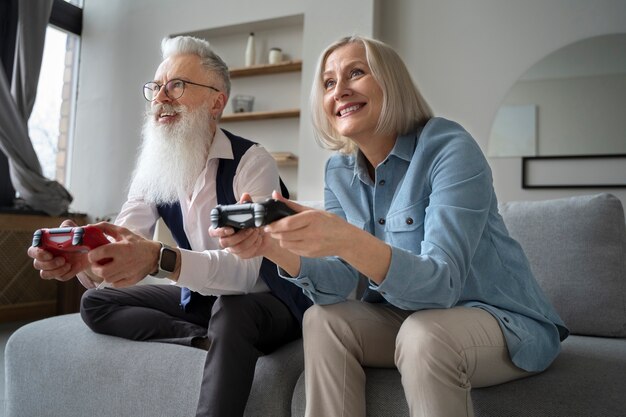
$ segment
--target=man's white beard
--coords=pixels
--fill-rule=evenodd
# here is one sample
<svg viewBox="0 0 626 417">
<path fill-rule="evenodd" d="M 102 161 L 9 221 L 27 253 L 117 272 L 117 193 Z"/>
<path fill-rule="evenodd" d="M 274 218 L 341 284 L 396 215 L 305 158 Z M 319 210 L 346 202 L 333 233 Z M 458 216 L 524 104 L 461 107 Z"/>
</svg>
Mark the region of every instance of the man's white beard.
<svg viewBox="0 0 626 417">
<path fill-rule="evenodd" d="M 208 153 L 213 137 L 210 127 L 211 117 L 206 104 L 193 111 L 189 111 L 185 106 L 173 106 L 166 104 L 151 109 L 146 113 L 142 133 L 142 143 L 131 185 L 131 195 L 142 195 L 144 200 L 150 203 L 161 204 L 173 203 L 179 200 L 179 194 L 190 196 L 197 178 L 205 167 Z M 165 110 L 174 111 L 180 114 L 180 119 L 171 125 L 158 125 L 155 116 Z"/>
</svg>

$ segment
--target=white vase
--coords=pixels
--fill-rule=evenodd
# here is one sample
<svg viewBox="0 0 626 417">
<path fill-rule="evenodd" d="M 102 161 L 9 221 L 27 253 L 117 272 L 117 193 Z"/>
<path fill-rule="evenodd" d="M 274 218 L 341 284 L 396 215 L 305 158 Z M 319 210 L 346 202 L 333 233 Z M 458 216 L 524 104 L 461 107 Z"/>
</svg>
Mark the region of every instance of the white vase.
<svg viewBox="0 0 626 417">
<path fill-rule="evenodd" d="M 268 60 L 269 64 L 277 64 L 281 62 L 282 62 L 282 50 L 279 48 L 271 48 L 269 52 Z"/>
<path fill-rule="evenodd" d="M 245 52 L 245 66 L 250 66 L 255 65 L 256 61 L 256 55 L 255 38 L 254 33 L 250 33 L 249 37 L 248 38 L 247 44 Z"/>
</svg>

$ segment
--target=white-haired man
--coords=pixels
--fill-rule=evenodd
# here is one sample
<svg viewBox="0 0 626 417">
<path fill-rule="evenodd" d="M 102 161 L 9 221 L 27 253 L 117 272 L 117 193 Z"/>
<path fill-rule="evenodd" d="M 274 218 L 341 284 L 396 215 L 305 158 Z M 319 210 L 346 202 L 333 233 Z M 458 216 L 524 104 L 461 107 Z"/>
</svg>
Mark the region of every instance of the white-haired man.
<svg viewBox="0 0 626 417">
<path fill-rule="evenodd" d="M 81 315 L 86 324 L 96 332 L 137 340 L 156 340 L 183 344 L 208 349 L 197 416 L 242 416 L 248 398 L 258 356 L 300 336 L 302 312 L 310 305 L 298 288 L 278 277 L 275 265 L 262 258 L 243 260 L 221 248 L 217 239 L 209 237 L 210 210 L 218 204 L 231 204 L 246 191 L 254 201 L 265 199 L 281 185 L 275 161 L 264 148 L 216 127 L 231 92 L 228 67 L 211 49 L 206 41 L 190 37 L 178 37 L 162 41 L 163 60 L 156 72 L 154 80 L 144 84 L 144 96 L 151 103 L 143 126 L 143 140 L 128 196 L 114 224 L 99 223 L 98 227 L 114 239 L 113 243 L 67 258 L 55 257 L 40 248 L 29 248 L 29 254 L 43 279 L 67 280 L 76 276 L 89 290 L 84 294 L 81 305 Z M 164 220 L 178 244 L 176 249 L 151 239 L 158 218 Z M 172 279 L 177 285 L 135 285 L 147 275 Z M 62 226 L 73 225 L 67 220 Z"/>
</svg>

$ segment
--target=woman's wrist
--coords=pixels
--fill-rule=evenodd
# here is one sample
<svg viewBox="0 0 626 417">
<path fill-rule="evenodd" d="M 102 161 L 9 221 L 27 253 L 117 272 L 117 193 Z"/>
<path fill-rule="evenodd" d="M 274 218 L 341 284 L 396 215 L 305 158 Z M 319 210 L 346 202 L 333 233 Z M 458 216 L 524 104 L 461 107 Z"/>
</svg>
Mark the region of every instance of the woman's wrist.
<svg viewBox="0 0 626 417">
<path fill-rule="evenodd" d="M 391 248 L 387 243 L 364 231 L 353 226 L 356 230 L 352 231 L 350 242 L 342 245 L 338 256 L 378 285 L 382 283 L 386 276 L 390 266 L 392 253 Z"/>
<path fill-rule="evenodd" d="M 298 276 L 300 272 L 301 263 L 300 256 L 293 253 L 285 249 L 279 247 L 278 250 L 273 251 L 270 253 L 265 255 L 265 257 L 274 263 L 288 274 L 293 277 Z"/>
</svg>

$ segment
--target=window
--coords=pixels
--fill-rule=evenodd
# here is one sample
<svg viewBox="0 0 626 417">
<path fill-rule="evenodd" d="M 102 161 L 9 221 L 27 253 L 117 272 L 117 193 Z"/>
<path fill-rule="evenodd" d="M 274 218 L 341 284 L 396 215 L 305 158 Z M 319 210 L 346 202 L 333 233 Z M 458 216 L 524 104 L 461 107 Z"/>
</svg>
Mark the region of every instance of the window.
<svg viewBox="0 0 626 417">
<path fill-rule="evenodd" d="M 67 154 L 73 124 L 72 120 L 77 77 L 79 42 L 80 38 L 76 35 L 48 26 L 36 99 L 28 124 L 30 137 L 41 164 L 43 173 L 47 178 L 54 179 L 63 184 L 65 183 Z"/>
<path fill-rule="evenodd" d="M 80 36 L 82 29 L 82 0 L 55 0 L 51 11 L 50 24 L 47 29 L 36 100 L 28 123 L 29 135 L 39 159 L 44 176 L 64 184 L 67 176 L 67 167 L 68 154 L 73 128 L 73 118 L 78 71 Z"/>
</svg>

